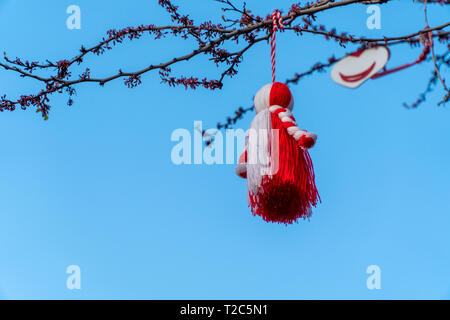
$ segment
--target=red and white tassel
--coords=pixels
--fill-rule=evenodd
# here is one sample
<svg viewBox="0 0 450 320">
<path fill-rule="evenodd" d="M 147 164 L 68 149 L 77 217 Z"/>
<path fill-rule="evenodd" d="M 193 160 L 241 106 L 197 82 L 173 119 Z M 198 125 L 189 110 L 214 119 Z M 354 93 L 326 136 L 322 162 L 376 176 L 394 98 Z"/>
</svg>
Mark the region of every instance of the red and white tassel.
<svg viewBox="0 0 450 320">
<path fill-rule="evenodd" d="M 298 127 L 294 118 L 291 113 L 293 106 L 292 96 L 287 86 L 281 83 L 275 83 L 264 86 L 255 97 L 255 109 L 257 114 L 252 122 L 249 132 L 247 149 L 241 157 L 236 173 L 247 180 L 248 193 L 250 206 L 253 214 L 261 216 L 266 222 L 275 222 L 287 224 L 294 222 L 300 218 L 308 218 L 311 214 L 311 208 L 316 205 L 320 200 L 315 183 L 315 176 L 312 162 L 307 149 L 311 148 L 315 144 L 317 136 Z"/>
<path fill-rule="evenodd" d="M 276 33 L 278 29 L 283 30 L 282 14 L 276 9 L 272 15 L 273 27 L 271 42 L 272 83 L 264 86 L 256 95 L 254 101 L 256 115 L 251 125 L 247 139 L 246 150 L 240 157 L 236 172 L 241 177 L 247 179 L 247 184 L 249 203 L 253 214 L 261 216 L 265 221 L 289 224 L 294 222 L 301 218 L 308 218 L 311 214 L 311 207 L 316 206 L 320 198 L 316 187 L 313 165 L 307 149 L 311 148 L 316 143 L 317 135 L 300 129 L 291 113 L 294 103 L 292 95 L 288 87 L 284 84 L 275 82 L 276 42 Z"/>
</svg>

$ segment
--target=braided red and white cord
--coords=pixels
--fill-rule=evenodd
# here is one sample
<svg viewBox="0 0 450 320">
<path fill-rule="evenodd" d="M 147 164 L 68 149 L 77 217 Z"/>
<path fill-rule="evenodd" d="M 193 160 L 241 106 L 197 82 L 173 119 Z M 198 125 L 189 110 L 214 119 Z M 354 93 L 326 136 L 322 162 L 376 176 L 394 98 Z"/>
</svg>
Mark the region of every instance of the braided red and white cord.
<svg viewBox="0 0 450 320">
<path fill-rule="evenodd" d="M 280 12 L 278 10 L 274 10 L 273 15 L 272 13 L 273 29 L 271 40 L 271 52 L 272 72 L 272 82 L 275 83 L 275 72 L 276 52 L 276 33 L 278 29 L 283 30 L 284 28 L 282 20 L 282 16 Z"/>
<path fill-rule="evenodd" d="M 288 134 L 292 136 L 296 141 L 298 141 L 301 147 L 309 148 L 313 146 L 317 139 L 317 135 L 313 133 L 303 130 L 298 127 L 294 117 L 291 113 L 289 109 L 284 108 L 280 106 L 274 105 L 269 108 L 269 111 L 279 117 L 282 123 L 284 128 L 287 130 Z M 306 140 L 311 140 L 307 143 Z"/>
</svg>

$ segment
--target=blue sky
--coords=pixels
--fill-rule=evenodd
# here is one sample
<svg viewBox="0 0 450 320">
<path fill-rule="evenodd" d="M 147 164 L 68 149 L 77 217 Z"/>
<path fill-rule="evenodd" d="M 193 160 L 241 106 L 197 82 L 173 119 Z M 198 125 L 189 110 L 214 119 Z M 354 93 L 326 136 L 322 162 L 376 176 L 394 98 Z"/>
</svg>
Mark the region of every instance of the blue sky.
<svg viewBox="0 0 450 320">
<path fill-rule="evenodd" d="M 171 161 L 171 133 L 178 128 L 193 130 L 193 120 L 202 120 L 205 128 L 213 127 L 241 105 L 247 106 L 258 89 L 270 80 L 269 52 L 267 43 L 261 43 L 249 52 L 236 78 L 226 80 L 224 90 L 212 92 L 205 90 L 187 91 L 162 85 L 156 73 L 145 74 L 141 87 L 128 90 L 120 80 L 101 88 L 95 85 L 78 86 L 74 106 L 66 107 L 66 97 L 53 97 L 50 121 L 45 121 L 32 110 L 0 113 L 1 156 L 0 164 L 0 298 L 11 299 L 405 299 L 450 299 L 450 201 L 449 108 L 435 106 L 443 94 L 440 86 L 418 110 L 404 110 L 402 102 L 413 102 L 426 85 L 431 69 L 430 62 L 365 84 L 357 90 L 342 88 L 332 82 L 327 72 L 306 79 L 292 89 L 296 102 L 294 114 L 301 125 L 319 135 L 318 143 L 311 152 L 323 203 L 315 209 L 311 220 L 288 226 L 268 224 L 250 214 L 246 201 L 246 184 L 234 175 L 234 165 L 174 165 Z M 142 24 L 168 24 L 169 18 L 153 1 L 10 1 L 0 0 L 0 29 L 1 49 L 10 55 L 32 60 L 58 59 L 74 56 L 81 44 L 93 45 L 110 29 Z M 382 7 L 382 30 L 367 30 L 365 6 L 354 6 L 319 15 L 319 22 L 353 34 L 371 36 L 408 34 L 424 27 L 423 6 L 404 1 L 396 1 Z M 144 38 L 119 47 L 101 58 L 85 59 L 93 74 L 106 75 L 119 68 L 131 70 L 190 51 L 192 43 L 170 39 L 158 41 Z M 352 50 L 310 35 L 299 38 L 284 32 L 278 35 L 277 78 L 283 80 L 334 54 L 338 57 Z M 1 71 L 0 90 L 12 97 L 38 90 L 38 83 Z M 207 16 L 219 22 L 222 12 L 214 1 L 181 1 L 175 1 L 198 21 Z M 213 76 L 218 72 L 207 60 L 199 58 L 173 68 L 174 72 Z M 264 15 L 276 8 L 287 10 L 291 4 L 289 0 L 267 1 L 248 0 L 247 5 L 257 14 Z M 394 66 L 415 60 L 422 49 L 395 45 L 389 65 Z M 80 5 L 82 15 L 82 30 L 66 29 L 66 8 L 72 4 Z M 66 289 L 66 268 L 70 265 L 80 265 L 82 290 Z M 381 290 L 368 290 L 366 269 L 370 264 L 381 267 Z M 448 21 L 449 9 L 437 6 L 429 6 L 430 25 L 437 25 Z M 238 126 L 246 130 L 253 116 L 249 114 Z"/>
</svg>

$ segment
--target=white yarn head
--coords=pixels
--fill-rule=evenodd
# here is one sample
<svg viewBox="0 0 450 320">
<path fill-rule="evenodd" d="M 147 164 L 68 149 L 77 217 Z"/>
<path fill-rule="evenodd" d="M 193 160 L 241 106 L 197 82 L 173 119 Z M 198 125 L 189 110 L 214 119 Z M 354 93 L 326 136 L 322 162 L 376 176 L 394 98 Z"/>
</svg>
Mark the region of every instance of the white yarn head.
<svg viewBox="0 0 450 320">
<path fill-rule="evenodd" d="M 257 114 L 262 111 L 269 108 L 271 106 L 270 103 L 270 96 L 273 84 L 274 83 L 269 83 L 264 86 L 259 90 L 255 96 L 254 100 L 254 104 L 256 113 Z M 285 107 L 291 111 L 292 111 L 294 105 L 294 101 L 292 96 L 291 94 L 291 99 L 289 105 Z"/>
<path fill-rule="evenodd" d="M 264 86 L 259 90 L 255 96 L 254 101 L 254 103 L 256 114 L 270 107 L 270 91 L 272 87 L 272 83 L 269 83 Z"/>
</svg>

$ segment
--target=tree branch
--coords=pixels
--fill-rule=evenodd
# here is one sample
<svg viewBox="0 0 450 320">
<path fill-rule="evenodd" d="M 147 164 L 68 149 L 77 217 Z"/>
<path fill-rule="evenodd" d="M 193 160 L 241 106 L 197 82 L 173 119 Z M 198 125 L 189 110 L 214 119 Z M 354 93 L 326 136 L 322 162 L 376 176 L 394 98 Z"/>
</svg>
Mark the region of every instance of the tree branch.
<svg viewBox="0 0 450 320">
<path fill-rule="evenodd" d="M 227 22 L 232 22 L 233 28 L 209 21 L 197 24 L 187 15 L 181 14 L 178 7 L 172 4 L 171 0 L 158 0 L 159 5 L 167 11 L 174 24 L 165 26 L 143 25 L 116 30 L 109 30 L 104 38 L 97 44 L 88 48 L 81 46 L 80 52 L 71 59 L 64 59 L 54 62 L 47 59 L 45 63 L 24 61 L 18 58 L 13 60 L 4 55 L 4 62 L 0 62 L 0 67 L 7 71 L 16 73 L 21 77 L 29 78 L 44 84 L 44 88 L 36 94 L 22 95 L 18 100 L 10 100 L 4 95 L 0 97 L 0 111 L 8 110 L 13 111 L 19 106 L 24 110 L 33 105 L 46 120 L 50 109 L 49 96 L 55 93 L 68 92 L 70 97 L 75 91 L 74 87 L 82 83 L 96 83 L 102 86 L 114 80 L 121 78 L 126 86 L 132 88 L 142 83 L 141 76 L 151 71 L 158 70 L 162 82 L 172 86 L 182 85 L 187 89 L 202 87 L 213 90 L 222 88 L 225 78 L 235 76 L 246 53 L 258 43 L 268 40 L 272 33 L 272 21 L 269 13 L 265 18 L 253 15 L 244 5 L 241 10 L 229 0 L 215 0 L 224 6 L 222 12 L 238 15 L 237 19 L 223 18 Z M 100 56 L 128 40 L 138 39 L 147 34 L 156 40 L 169 36 L 180 37 L 185 40 L 191 39 L 197 43 L 195 48 L 183 55 L 159 63 L 149 64 L 140 70 L 130 71 L 121 70 L 106 77 L 93 77 L 88 66 L 80 76 L 73 75 L 73 65 L 82 65 L 89 54 Z M 335 40 L 341 45 L 356 43 L 366 46 L 382 44 L 390 46 L 395 44 L 406 43 L 413 45 L 419 44 L 424 34 L 428 34 L 442 42 L 448 43 L 449 32 L 444 30 L 450 23 L 422 30 L 403 36 L 376 38 L 356 38 L 345 33 L 337 34 L 335 30 L 327 31 L 327 27 L 315 25 L 315 14 L 329 10 L 357 4 L 384 4 L 393 0 L 320 0 L 304 5 L 294 4 L 282 18 L 286 30 L 300 35 L 304 32 Z M 173 76 L 171 66 L 188 61 L 205 54 L 218 67 L 224 68 L 216 80 L 200 79 L 193 76 Z M 295 84 L 303 77 L 331 66 L 336 61 L 334 58 L 323 64 L 318 63 L 309 70 L 288 79 L 287 83 Z M 242 47 L 234 51 L 226 50 L 232 45 Z M 238 118 L 249 109 L 238 109 Z M 304 22 L 303 26 L 293 24 L 300 19 Z M 429 1 L 429 3 L 442 3 L 442 1 Z"/>
</svg>

